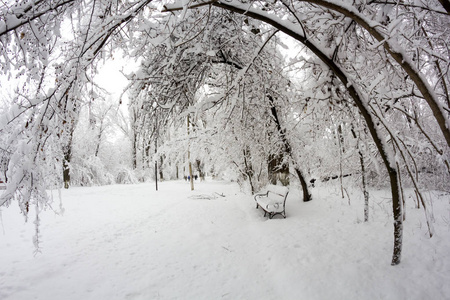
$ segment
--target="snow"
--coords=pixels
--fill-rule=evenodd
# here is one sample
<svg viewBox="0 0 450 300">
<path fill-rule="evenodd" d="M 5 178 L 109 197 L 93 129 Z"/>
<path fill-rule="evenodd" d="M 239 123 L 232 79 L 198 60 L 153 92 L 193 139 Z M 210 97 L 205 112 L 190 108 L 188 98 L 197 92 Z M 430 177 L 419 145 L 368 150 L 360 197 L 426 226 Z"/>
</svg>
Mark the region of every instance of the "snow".
<svg viewBox="0 0 450 300">
<path fill-rule="evenodd" d="M 186 181 L 169 181 L 160 183 L 158 193 L 154 189 L 154 184 L 119 185 L 62 190 L 65 213 L 61 216 L 48 209 L 40 215 L 41 252 L 34 255 L 32 240 L 34 230 L 32 221 L 26 224 L 15 205 L 2 209 L 0 239 L 0 300 L 41 299 L 317 299 L 450 299 L 450 225 L 449 196 L 442 193 L 426 193 L 433 201 L 435 236 L 428 239 L 423 210 L 414 209 L 413 199 L 406 197 L 407 215 L 405 226 L 402 263 L 394 267 L 390 265 L 393 234 L 391 207 L 388 191 L 371 191 L 370 223 L 363 223 L 363 196 L 357 189 L 348 188 L 350 199 L 341 199 L 338 187 L 318 186 L 312 190 L 314 201 L 303 203 L 298 189 L 291 188 L 286 204 L 287 217 L 264 218 L 261 210 L 255 208 L 253 197 L 241 191 L 236 183 L 209 180 L 196 183 L 196 190 L 191 192 Z M 54 209 L 58 206 L 58 195 L 55 191 Z"/>
</svg>

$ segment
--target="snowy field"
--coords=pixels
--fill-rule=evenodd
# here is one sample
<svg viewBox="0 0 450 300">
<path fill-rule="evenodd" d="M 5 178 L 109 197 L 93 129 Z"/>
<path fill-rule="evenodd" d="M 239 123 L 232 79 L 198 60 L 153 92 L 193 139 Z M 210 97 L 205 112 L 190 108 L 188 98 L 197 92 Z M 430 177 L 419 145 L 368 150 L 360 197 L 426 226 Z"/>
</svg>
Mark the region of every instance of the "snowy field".
<svg viewBox="0 0 450 300">
<path fill-rule="evenodd" d="M 47 300 L 126 299 L 450 299 L 450 196 L 443 193 L 425 193 L 433 199 L 435 237 L 428 238 L 423 210 L 414 209 L 413 200 L 408 197 L 402 263 L 394 268 L 390 264 L 392 249 L 393 229 L 389 194 L 381 191 L 371 193 L 370 223 L 363 223 L 362 197 L 359 192 L 349 190 L 350 199 L 341 199 L 337 188 L 317 187 L 313 190 L 314 201 L 302 203 L 298 191 L 291 191 L 287 201 L 287 219 L 276 217 L 271 220 L 264 218 L 261 210 L 256 210 L 251 196 L 241 192 L 237 184 L 222 182 L 197 182 L 195 191 L 191 192 L 186 181 L 160 183 L 160 191 L 154 192 L 154 184 L 122 185 L 71 189 L 62 191 L 65 212 L 62 216 L 48 210 L 41 215 L 41 252 L 35 255 L 32 240 L 34 232 L 33 219 L 26 224 L 15 205 L 2 209 L 2 224 L 0 231 L 0 300 L 43 299 Z M 55 199 L 55 210 L 59 205 Z"/>
</svg>

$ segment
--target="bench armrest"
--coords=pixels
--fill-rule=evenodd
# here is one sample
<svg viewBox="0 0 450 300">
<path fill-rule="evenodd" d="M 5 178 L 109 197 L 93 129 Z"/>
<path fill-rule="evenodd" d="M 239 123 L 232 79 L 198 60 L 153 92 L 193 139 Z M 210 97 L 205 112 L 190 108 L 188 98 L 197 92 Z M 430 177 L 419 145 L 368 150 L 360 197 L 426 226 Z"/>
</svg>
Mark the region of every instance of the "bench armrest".
<svg viewBox="0 0 450 300">
<path fill-rule="evenodd" d="M 255 202 L 256 200 L 257 202 L 257 197 L 268 197 L 268 195 L 269 191 L 265 192 L 267 193 L 259 193 L 254 195 Z"/>
</svg>

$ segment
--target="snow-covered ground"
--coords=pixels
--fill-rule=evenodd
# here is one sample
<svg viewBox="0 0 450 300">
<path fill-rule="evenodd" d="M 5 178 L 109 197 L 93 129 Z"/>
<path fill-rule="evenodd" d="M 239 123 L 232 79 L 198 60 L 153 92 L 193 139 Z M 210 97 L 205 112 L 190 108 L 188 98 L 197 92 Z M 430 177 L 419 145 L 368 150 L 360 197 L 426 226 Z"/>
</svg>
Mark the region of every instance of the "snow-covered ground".
<svg viewBox="0 0 450 300">
<path fill-rule="evenodd" d="M 408 197 L 402 263 L 394 267 L 390 265 L 393 235 L 391 208 L 387 191 L 371 192 L 370 222 L 364 224 L 361 192 L 349 189 L 350 203 L 348 198 L 341 199 L 337 188 L 317 187 L 313 190 L 314 201 L 306 203 L 300 201 L 300 193 L 295 190 L 290 193 L 287 202 L 287 218 L 265 219 L 261 210 L 256 210 L 251 196 L 243 193 L 235 183 L 209 181 L 196 184 L 196 190 L 191 192 L 186 181 L 161 182 L 157 193 L 153 184 L 123 185 L 71 189 L 62 191 L 65 213 L 61 216 L 49 210 L 41 214 L 41 252 L 35 255 L 32 240 L 34 230 L 33 219 L 26 223 L 15 206 L 2 209 L 2 225 L 0 229 L 0 300 L 42 299 L 48 300 L 125 299 L 450 299 L 450 196 L 442 193 L 425 193 L 433 202 L 435 236 L 429 239 L 423 210 L 414 209 L 413 200 Z M 59 203 L 55 200 L 55 211 Z"/>
</svg>

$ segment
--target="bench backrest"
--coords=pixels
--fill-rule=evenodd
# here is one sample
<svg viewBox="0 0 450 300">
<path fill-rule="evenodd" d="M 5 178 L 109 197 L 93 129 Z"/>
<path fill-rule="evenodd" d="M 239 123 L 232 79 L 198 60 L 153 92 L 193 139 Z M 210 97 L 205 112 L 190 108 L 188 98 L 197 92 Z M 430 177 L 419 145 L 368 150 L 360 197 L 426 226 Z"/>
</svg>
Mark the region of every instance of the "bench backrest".
<svg viewBox="0 0 450 300">
<path fill-rule="evenodd" d="M 266 188 L 266 190 L 283 196 L 289 192 L 289 191 L 288 187 L 284 186 L 274 185 L 268 185 Z"/>
<path fill-rule="evenodd" d="M 283 208 L 284 210 L 285 206 L 286 201 L 289 191 L 288 187 L 284 186 L 272 185 L 268 185 L 266 188 L 267 192 L 270 193 L 277 195 L 283 198 Z"/>
</svg>

